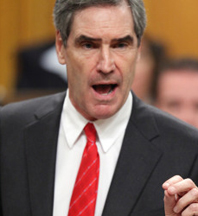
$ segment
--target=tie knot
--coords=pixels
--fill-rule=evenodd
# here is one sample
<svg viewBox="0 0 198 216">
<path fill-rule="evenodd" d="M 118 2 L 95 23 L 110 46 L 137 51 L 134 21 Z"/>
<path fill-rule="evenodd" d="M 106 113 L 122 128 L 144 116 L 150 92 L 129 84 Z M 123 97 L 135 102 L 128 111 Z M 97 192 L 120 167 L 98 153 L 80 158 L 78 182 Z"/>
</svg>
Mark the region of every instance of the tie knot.
<svg viewBox="0 0 198 216">
<path fill-rule="evenodd" d="M 94 125 L 91 123 L 87 123 L 87 124 L 84 129 L 87 139 L 88 140 L 92 142 L 96 142 L 96 131 Z"/>
</svg>

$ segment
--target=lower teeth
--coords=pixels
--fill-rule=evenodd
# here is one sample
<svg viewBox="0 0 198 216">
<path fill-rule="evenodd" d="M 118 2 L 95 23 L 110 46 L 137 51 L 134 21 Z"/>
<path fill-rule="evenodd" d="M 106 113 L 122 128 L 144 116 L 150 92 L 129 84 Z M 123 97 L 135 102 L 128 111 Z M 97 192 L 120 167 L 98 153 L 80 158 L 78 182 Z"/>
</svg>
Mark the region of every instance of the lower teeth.
<svg viewBox="0 0 198 216">
<path fill-rule="evenodd" d="M 108 93 L 104 93 L 101 95 L 105 95 L 104 96 L 109 94 L 112 93 L 113 90 L 111 89 Z"/>
</svg>

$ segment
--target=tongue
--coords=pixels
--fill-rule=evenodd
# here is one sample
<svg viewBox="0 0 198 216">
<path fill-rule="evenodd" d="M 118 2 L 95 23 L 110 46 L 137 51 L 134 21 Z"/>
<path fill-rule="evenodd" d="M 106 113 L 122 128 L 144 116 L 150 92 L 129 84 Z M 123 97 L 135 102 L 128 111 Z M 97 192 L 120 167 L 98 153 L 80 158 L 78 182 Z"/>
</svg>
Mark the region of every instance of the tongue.
<svg viewBox="0 0 198 216">
<path fill-rule="evenodd" d="M 110 92 L 112 88 L 112 86 L 110 85 L 97 85 L 95 86 L 94 87 L 95 91 L 100 94 L 106 94 Z"/>
</svg>

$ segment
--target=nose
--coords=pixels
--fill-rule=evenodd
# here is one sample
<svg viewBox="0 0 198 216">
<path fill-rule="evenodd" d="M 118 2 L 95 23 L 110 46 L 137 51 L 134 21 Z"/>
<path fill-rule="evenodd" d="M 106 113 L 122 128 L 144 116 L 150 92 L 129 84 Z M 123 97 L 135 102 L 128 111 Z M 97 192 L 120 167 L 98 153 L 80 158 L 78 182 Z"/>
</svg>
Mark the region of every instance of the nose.
<svg viewBox="0 0 198 216">
<path fill-rule="evenodd" d="M 110 73 L 114 71 L 115 69 L 115 64 L 113 56 L 109 47 L 102 47 L 100 50 L 98 63 L 97 66 L 97 70 L 102 73 Z"/>
</svg>

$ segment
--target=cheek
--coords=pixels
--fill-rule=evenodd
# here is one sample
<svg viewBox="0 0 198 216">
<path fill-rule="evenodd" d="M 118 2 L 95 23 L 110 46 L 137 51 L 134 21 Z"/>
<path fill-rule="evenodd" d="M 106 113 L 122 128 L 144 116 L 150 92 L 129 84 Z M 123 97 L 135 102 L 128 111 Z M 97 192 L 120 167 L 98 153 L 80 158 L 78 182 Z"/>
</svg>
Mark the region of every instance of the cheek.
<svg viewBox="0 0 198 216">
<path fill-rule="evenodd" d="M 81 73 L 82 67 L 81 59 L 76 55 L 72 54 L 73 55 L 68 55 L 69 57 L 67 60 L 67 71 L 68 81 L 70 82 L 74 80 L 72 79 L 76 79 L 76 81 L 78 81 Z"/>
<path fill-rule="evenodd" d="M 97 55 L 94 53 L 90 54 L 76 51 L 69 56 L 71 56 L 68 61 L 69 64 L 70 62 L 71 68 L 72 68 L 78 71 L 80 71 L 84 73 L 88 73 L 90 71 L 95 67 L 97 60 Z"/>
<path fill-rule="evenodd" d="M 83 63 L 75 62 L 75 64 L 72 64 L 70 68 L 68 64 L 68 75 L 67 73 L 68 81 L 68 85 L 71 90 L 76 94 L 80 95 L 84 94 L 84 93 L 88 87 L 89 79 L 89 69 L 87 67 L 86 63 Z"/>
<path fill-rule="evenodd" d="M 131 60 L 127 60 L 125 70 L 126 76 L 125 74 L 125 79 L 128 79 L 125 81 L 128 81 L 130 83 L 134 80 L 135 70 L 136 61 Z"/>
</svg>

